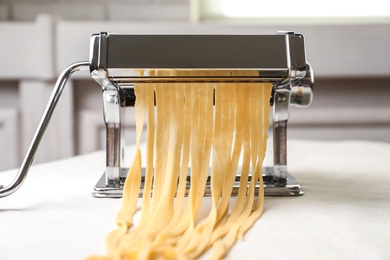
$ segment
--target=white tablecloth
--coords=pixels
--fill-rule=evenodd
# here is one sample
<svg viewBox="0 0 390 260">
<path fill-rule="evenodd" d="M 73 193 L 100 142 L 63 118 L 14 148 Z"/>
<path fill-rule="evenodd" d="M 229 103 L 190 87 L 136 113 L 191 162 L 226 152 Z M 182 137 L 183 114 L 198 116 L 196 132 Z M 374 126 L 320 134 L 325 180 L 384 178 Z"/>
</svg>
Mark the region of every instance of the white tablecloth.
<svg viewBox="0 0 390 260">
<path fill-rule="evenodd" d="M 302 185 L 305 195 L 297 197 L 266 197 L 264 214 L 246 235 L 244 241 L 239 241 L 230 252 L 226 259 L 390 259 L 390 144 L 382 143 L 349 141 L 341 142 L 323 142 L 290 140 L 288 144 L 288 161 L 290 171 Z M 105 156 L 104 151 L 46 164 L 36 165 L 31 168 L 29 175 L 21 189 L 11 196 L 0 199 L 0 260 L 19 259 L 82 259 L 91 254 L 104 254 L 104 236 L 114 228 L 114 217 L 120 206 L 120 199 L 96 199 L 91 196 L 92 189 L 104 170 Z M 0 184 L 7 184 L 14 178 L 15 170 L 0 173 Z"/>
</svg>

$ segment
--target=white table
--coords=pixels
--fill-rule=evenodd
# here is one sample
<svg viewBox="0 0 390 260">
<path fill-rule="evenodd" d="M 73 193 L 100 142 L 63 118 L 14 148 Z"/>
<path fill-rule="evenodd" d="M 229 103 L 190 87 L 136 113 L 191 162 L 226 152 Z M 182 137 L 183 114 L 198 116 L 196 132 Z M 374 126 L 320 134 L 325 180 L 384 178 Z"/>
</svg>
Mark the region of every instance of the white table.
<svg viewBox="0 0 390 260">
<path fill-rule="evenodd" d="M 305 192 L 304 196 L 294 197 L 267 197 L 265 203 L 265 212 L 255 225 L 245 236 L 245 240 L 237 243 L 228 255 L 229 259 L 390 259 L 390 143 L 382 143 L 349 141 L 341 142 L 321 142 L 290 140 L 288 144 L 288 159 L 290 171 L 301 184 Z M 104 254 L 104 236 L 114 228 L 114 218 L 121 201 L 117 199 L 96 199 L 91 196 L 92 189 L 104 170 L 105 155 L 102 151 L 60 161 L 33 166 L 24 184 L 19 191 L 8 197 L 0 199 L 0 260 L 19 259 L 82 259 L 91 254 Z M 16 170 L 0 172 L 0 184 L 7 184 L 15 177 Z"/>
</svg>

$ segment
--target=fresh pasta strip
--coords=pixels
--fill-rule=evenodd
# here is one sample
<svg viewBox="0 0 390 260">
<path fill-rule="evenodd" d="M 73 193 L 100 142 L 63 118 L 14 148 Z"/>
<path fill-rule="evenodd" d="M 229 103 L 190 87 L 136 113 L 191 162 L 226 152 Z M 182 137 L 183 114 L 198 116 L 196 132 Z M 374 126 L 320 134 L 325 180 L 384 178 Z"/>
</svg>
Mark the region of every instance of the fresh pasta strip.
<svg viewBox="0 0 390 260">
<path fill-rule="evenodd" d="M 136 153 L 125 183 L 122 204 L 116 219 L 118 227 L 107 236 L 107 256 L 92 256 L 87 259 L 197 259 L 207 251 L 209 259 L 222 259 L 238 239 L 242 238 L 244 234 L 262 214 L 264 197 L 262 178 L 262 164 L 265 154 L 268 124 L 270 108 L 269 101 L 272 85 L 268 83 L 209 83 L 139 83 L 135 84 L 136 104 L 136 122 L 137 142 Z M 140 223 L 134 227 L 133 220 L 140 190 L 142 157 L 146 158 L 146 169 L 141 210 Z M 191 75 L 192 71 L 142 71 L 150 75 L 179 77 Z M 145 119 L 147 123 L 146 154 L 141 155 L 140 142 Z M 211 204 L 204 204 L 205 188 L 209 177 L 211 181 Z M 242 72 L 227 71 L 225 76 L 257 76 L 255 71 Z M 241 174 L 237 198 L 232 199 L 232 191 L 238 171 Z M 213 71 L 196 71 L 198 76 L 213 76 Z M 200 215 L 200 208 L 209 205 L 207 216 Z M 259 186 L 259 196 L 255 196 L 255 187 Z M 186 198 L 186 187 L 189 180 L 190 187 Z M 188 168 L 190 172 L 188 181 Z"/>
</svg>

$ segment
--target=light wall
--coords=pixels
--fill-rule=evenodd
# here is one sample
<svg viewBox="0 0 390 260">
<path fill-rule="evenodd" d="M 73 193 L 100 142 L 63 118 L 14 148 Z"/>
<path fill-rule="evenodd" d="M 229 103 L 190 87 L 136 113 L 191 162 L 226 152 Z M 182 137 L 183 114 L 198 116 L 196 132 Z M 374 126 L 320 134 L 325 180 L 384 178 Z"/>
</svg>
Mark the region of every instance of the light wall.
<svg viewBox="0 0 390 260">
<path fill-rule="evenodd" d="M 91 20 L 89 21 L 106 20 L 114 21 L 123 20 L 140 20 L 144 21 L 157 20 L 189 20 L 189 0 L 0 0 L 0 20 L 17 21 L 34 21 L 38 14 L 47 13 L 65 20 Z"/>
</svg>

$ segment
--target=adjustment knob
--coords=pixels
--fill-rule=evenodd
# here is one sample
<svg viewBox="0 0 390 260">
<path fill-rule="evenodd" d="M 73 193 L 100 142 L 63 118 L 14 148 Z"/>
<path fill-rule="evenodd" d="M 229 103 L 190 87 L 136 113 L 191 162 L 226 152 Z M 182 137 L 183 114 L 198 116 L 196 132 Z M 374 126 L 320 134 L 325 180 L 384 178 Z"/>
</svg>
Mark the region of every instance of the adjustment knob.
<svg viewBox="0 0 390 260">
<path fill-rule="evenodd" d="M 302 107 L 306 107 L 310 105 L 312 101 L 313 96 L 313 92 L 314 78 L 313 71 L 310 65 L 311 64 L 307 64 L 305 76 L 301 79 L 295 82 L 291 85 L 291 100 L 290 98 L 291 105 Z"/>
</svg>

